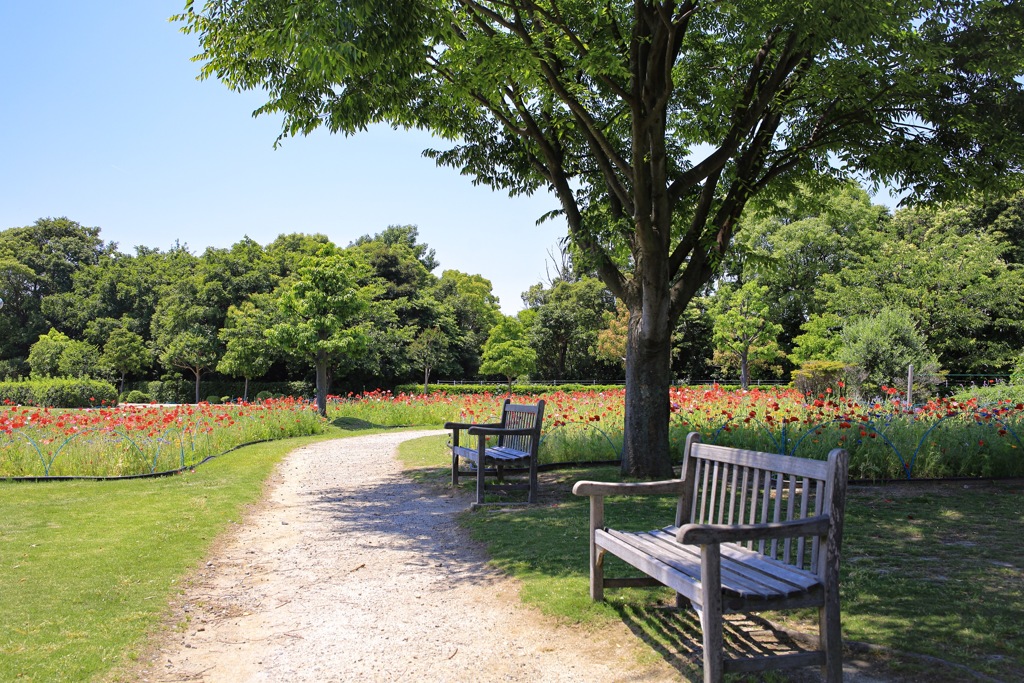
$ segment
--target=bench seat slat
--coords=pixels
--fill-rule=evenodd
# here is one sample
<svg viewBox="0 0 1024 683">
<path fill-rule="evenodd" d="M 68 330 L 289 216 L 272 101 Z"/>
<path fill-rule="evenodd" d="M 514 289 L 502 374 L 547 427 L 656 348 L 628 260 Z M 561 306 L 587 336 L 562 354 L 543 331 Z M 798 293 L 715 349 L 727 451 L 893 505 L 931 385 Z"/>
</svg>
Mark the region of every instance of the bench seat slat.
<svg viewBox="0 0 1024 683">
<path fill-rule="evenodd" d="M 723 543 L 721 547 L 723 567 L 727 566 L 727 562 L 734 562 L 744 567 L 744 572 L 754 578 L 760 583 L 766 580 L 776 580 L 780 583 L 776 594 L 783 594 L 806 591 L 821 583 L 815 574 L 784 563 L 748 549 L 739 544 Z M 664 536 L 666 541 L 680 545 L 675 540 L 678 527 L 670 526 L 655 532 Z M 699 546 L 693 546 L 696 550 L 699 557 Z M 767 585 L 776 585 L 774 582 Z"/>
<path fill-rule="evenodd" d="M 505 461 L 527 459 L 531 456 L 529 453 L 505 447 L 492 447 L 486 449 L 485 453 L 487 458 L 497 460 L 501 460 Z M 475 462 L 478 458 L 478 451 L 473 448 L 468 448 L 463 446 L 453 447 L 455 454 L 459 456 Z"/>
<path fill-rule="evenodd" d="M 728 594 L 746 598 L 768 598 L 802 591 L 798 586 L 794 591 L 794 586 L 781 581 L 775 581 L 757 572 L 744 568 L 742 562 L 728 559 L 723 555 L 721 565 L 723 588 Z M 700 571 L 700 547 L 695 545 L 683 545 L 675 541 L 675 534 L 661 530 L 650 534 L 657 542 L 657 547 L 647 547 L 648 552 L 693 558 L 696 562 L 697 572 L 692 575 L 693 581 L 699 581 Z"/>
<path fill-rule="evenodd" d="M 763 599 L 790 596 L 808 592 L 819 585 L 817 578 L 811 574 L 789 568 L 779 562 L 732 544 L 722 544 L 722 574 L 723 590 L 737 597 Z M 691 595 L 689 590 L 680 590 L 679 581 L 672 578 L 673 573 L 686 584 L 696 586 L 699 593 L 700 569 L 700 546 L 683 545 L 675 541 L 675 526 L 653 532 L 626 532 L 607 530 L 597 532 L 597 544 L 622 557 L 620 552 L 627 552 L 635 557 L 623 559 L 647 573 L 647 568 L 639 566 L 632 560 L 639 558 L 640 562 L 652 562 L 656 565 L 664 565 L 662 572 L 668 580 L 662 582 L 693 600 L 697 593 Z M 678 577 L 680 573 L 687 578 Z"/>
</svg>

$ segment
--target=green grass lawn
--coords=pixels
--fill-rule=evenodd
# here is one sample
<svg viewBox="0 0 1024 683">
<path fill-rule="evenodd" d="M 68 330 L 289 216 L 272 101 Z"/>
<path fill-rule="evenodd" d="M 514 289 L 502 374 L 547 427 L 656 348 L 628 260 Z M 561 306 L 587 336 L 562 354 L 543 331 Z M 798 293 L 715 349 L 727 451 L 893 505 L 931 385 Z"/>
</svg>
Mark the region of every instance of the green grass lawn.
<svg viewBox="0 0 1024 683">
<path fill-rule="evenodd" d="M 100 677 L 116 665 L 136 655 L 148 631 L 157 623 L 182 578 L 206 555 L 213 539 L 243 515 L 246 505 L 258 500 L 270 471 L 287 452 L 303 444 L 354 433 L 332 426 L 325 435 L 292 439 L 249 446 L 216 459 L 188 474 L 157 479 L 97 482 L 0 483 L 0 681 L 83 681 Z"/>
<path fill-rule="evenodd" d="M 1017 481 L 992 485 L 959 482 L 852 488 L 849 496 L 842 565 L 842 599 L 844 638 L 907 653 L 936 657 L 1006 681 L 1024 681 L 1024 564 L 1021 535 L 1024 524 L 1024 483 Z M 607 604 L 595 605 L 588 598 L 588 501 L 569 494 L 573 482 L 580 479 L 616 480 L 619 472 L 611 468 L 551 472 L 542 476 L 541 505 L 530 508 L 487 508 L 463 515 L 461 521 L 486 545 L 495 565 L 523 580 L 523 599 L 546 612 L 572 622 L 597 625 L 611 619 L 623 620 L 657 652 L 670 659 L 693 649 L 692 638 L 699 638 L 699 628 L 693 615 L 663 609 L 673 599 L 670 590 L 609 590 Z M 607 499 L 606 521 L 617 528 L 647 529 L 662 526 L 674 519 L 674 500 L 665 498 Z M 444 437 L 430 437 L 405 443 L 400 452 L 416 477 L 445 486 L 450 468 Z M 914 657 L 893 656 L 888 667 L 913 676 L 925 674 L 933 682 L 963 680 L 967 674 L 954 668 L 936 672 L 934 663 Z M 629 574 L 617 558 L 609 557 L 606 565 L 609 576 Z M 796 628 L 815 634 L 814 621 L 807 616 Z"/>
</svg>

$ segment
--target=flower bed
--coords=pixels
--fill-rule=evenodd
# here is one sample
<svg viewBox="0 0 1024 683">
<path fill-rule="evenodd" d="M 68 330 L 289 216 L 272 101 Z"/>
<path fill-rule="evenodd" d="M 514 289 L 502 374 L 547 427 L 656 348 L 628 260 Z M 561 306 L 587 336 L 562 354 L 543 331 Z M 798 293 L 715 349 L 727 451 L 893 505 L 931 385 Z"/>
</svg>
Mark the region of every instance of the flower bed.
<svg viewBox="0 0 1024 683">
<path fill-rule="evenodd" d="M 0 411 L 0 477 L 44 477 L 77 476 L 115 477 L 160 473 L 193 466 L 208 457 L 249 442 L 321 433 L 325 427 L 309 403 L 292 398 L 251 404 L 155 406 L 130 406 L 82 410 L 64 410 L 10 406 Z"/>
</svg>

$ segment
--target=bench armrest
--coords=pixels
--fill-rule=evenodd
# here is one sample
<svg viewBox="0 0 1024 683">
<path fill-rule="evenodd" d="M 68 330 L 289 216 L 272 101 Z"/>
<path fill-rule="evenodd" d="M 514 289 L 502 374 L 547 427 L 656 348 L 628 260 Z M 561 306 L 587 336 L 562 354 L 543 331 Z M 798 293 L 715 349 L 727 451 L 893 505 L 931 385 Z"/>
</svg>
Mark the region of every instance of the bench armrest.
<svg viewBox="0 0 1024 683">
<path fill-rule="evenodd" d="M 581 496 L 636 495 L 678 495 L 682 492 L 685 481 L 677 479 L 663 481 L 647 482 L 613 482 L 577 481 L 572 490 L 573 494 Z"/>
<path fill-rule="evenodd" d="M 448 429 L 465 430 L 474 427 L 499 427 L 499 424 L 486 424 L 466 423 L 446 422 L 443 428 Z"/>
<path fill-rule="evenodd" d="M 468 431 L 470 435 L 494 436 L 503 436 L 532 435 L 536 433 L 536 428 L 512 429 L 501 428 L 499 425 L 476 425 L 471 427 Z"/>
<path fill-rule="evenodd" d="M 749 541 L 778 539 L 805 536 L 823 536 L 829 531 L 830 519 L 826 514 L 802 519 L 782 522 L 754 524 L 686 524 L 678 529 L 676 540 L 681 543 L 695 545 L 704 545 L 713 543 L 732 542 L 736 543 Z"/>
</svg>

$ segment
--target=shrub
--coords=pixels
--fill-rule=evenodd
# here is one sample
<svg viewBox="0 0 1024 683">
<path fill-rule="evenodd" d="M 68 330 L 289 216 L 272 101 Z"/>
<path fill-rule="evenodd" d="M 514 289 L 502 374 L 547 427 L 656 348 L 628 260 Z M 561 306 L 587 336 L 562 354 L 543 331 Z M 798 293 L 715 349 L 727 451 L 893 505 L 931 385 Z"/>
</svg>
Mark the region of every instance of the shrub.
<svg viewBox="0 0 1024 683">
<path fill-rule="evenodd" d="M 58 408 L 84 408 L 117 404 L 117 392 L 112 384 L 98 380 L 84 379 L 49 379 L 20 382 L 10 382 L 0 383 L 0 402 Z"/>
<path fill-rule="evenodd" d="M 273 393 L 269 391 L 261 391 L 256 394 L 256 399 L 259 401 L 264 401 L 273 398 Z"/>
<path fill-rule="evenodd" d="M 804 363 L 792 373 L 793 382 L 797 390 L 806 395 L 816 396 L 823 393 L 829 388 L 837 387 L 844 376 L 845 366 L 842 362 L 832 361 L 812 360 Z"/>
<path fill-rule="evenodd" d="M 152 398 L 147 394 L 136 389 L 129 392 L 123 399 L 124 402 L 131 403 L 140 403 L 147 404 L 152 402 Z"/>
<path fill-rule="evenodd" d="M 206 402 L 212 405 L 217 405 L 222 402 L 221 397 L 216 395 L 213 395 L 206 397 Z"/>
</svg>

